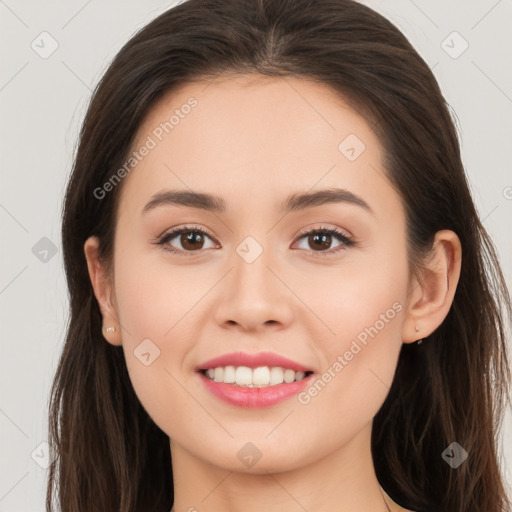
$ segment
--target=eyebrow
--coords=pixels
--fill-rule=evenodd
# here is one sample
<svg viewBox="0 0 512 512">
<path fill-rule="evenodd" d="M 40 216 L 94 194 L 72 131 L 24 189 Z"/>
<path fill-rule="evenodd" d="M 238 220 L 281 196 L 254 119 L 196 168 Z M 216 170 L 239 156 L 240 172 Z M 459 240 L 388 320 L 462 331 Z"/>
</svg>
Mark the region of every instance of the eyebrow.
<svg viewBox="0 0 512 512">
<path fill-rule="evenodd" d="M 352 204 L 361 207 L 373 215 L 373 211 L 370 207 L 362 198 L 351 192 L 345 189 L 339 188 L 330 188 L 311 192 L 300 192 L 292 194 L 281 204 L 280 213 L 287 213 L 328 204 L 343 203 Z M 202 192 L 178 190 L 164 190 L 153 195 L 151 200 L 146 204 L 142 212 L 143 214 L 161 205 L 176 205 L 202 209 L 208 211 L 219 213 L 225 212 L 226 208 L 226 202 L 221 197 Z"/>
</svg>

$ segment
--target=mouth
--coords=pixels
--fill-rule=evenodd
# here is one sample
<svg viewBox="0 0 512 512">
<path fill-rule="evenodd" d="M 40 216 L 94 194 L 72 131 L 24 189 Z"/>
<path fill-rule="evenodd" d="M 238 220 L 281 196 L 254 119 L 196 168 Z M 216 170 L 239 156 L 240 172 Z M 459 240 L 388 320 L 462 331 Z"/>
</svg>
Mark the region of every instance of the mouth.
<svg viewBox="0 0 512 512">
<path fill-rule="evenodd" d="M 315 370 L 274 352 L 247 353 L 241 352 L 233 352 L 206 361 L 199 365 L 195 369 L 207 391 L 228 404 L 246 408 L 253 407 L 268 407 L 295 395 L 307 387 L 314 378 Z"/>
<path fill-rule="evenodd" d="M 278 366 L 261 366 L 254 368 L 246 366 L 240 366 L 229 365 L 225 366 L 218 366 L 214 368 L 202 369 L 198 370 L 205 378 L 217 383 L 230 384 L 238 387 L 255 388 L 265 388 L 278 386 L 284 383 L 288 384 L 299 382 L 313 374 L 314 372 L 309 370 L 303 371 L 296 371 L 292 369 Z"/>
<path fill-rule="evenodd" d="M 254 368 L 250 368 L 246 366 L 227 366 L 196 370 L 206 390 L 218 399 L 232 406 L 243 409 L 270 407 L 296 395 L 311 385 L 314 378 L 314 372 L 309 370 L 304 372 L 300 371 L 296 372 L 290 368 L 261 366 Z"/>
</svg>

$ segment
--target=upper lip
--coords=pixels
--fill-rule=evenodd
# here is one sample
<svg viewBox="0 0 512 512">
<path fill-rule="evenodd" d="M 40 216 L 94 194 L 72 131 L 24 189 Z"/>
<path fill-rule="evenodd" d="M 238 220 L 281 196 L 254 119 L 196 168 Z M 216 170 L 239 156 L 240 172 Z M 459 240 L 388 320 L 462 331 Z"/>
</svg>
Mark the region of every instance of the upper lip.
<svg viewBox="0 0 512 512">
<path fill-rule="evenodd" d="M 282 367 L 296 371 L 309 372 L 315 371 L 297 362 L 275 353 L 271 352 L 261 352 L 253 354 L 240 352 L 233 352 L 210 359 L 202 363 L 195 368 L 196 371 L 228 366 L 245 366 L 250 368 L 254 368 L 263 366 L 276 367 Z"/>
</svg>

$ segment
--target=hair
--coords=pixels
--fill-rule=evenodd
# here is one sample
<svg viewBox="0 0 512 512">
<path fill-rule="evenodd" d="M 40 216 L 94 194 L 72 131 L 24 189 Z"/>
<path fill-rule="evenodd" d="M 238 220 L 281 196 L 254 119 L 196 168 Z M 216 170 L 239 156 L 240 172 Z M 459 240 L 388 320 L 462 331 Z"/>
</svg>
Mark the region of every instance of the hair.
<svg viewBox="0 0 512 512">
<path fill-rule="evenodd" d="M 70 314 L 65 342 L 53 383 L 49 405 L 49 444 L 57 456 L 50 466 L 46 502 L 48 511 L 57 500 L 63 512 L 168 511 L 174 501 L 169 437 L 154 423 L 137 398 L 128 374 L 122 348 L 107 343 L 102 335 L 102 316 L 88 273 L 83 245 L 89 236 L 98 236 L 101 260 L 111 269 L 117 209 L 123 181 L 100 200 L 93 194 L 125 163 L 144 118 L 159 99 L 189 83 L 229 74 L 257 74 L 272 77 L 294 76 L 327 85 L 361 114 L 375 132 L 383 148 L 385 173 L 400 195 L 405 206 L 407 247 L 411 273 L 419 274 L 438 230 L 454 230 L 462 245 L 462 269 L 452 305 L 442 324 L 420 345 L 403 343 L 392 387 L 373 421 L 371 447 L 377 478 L 387 493 L 403 506 L 417 510 L 460 512 L 504 512 L 510 504 L 500 471 L 499 434 L 503 411 L 510 398 L 510 371 L 507 358 L 507 333 L 512 307 L 495 248 L 475 209 L 461 159 L 458 137 L 450 111 L 431 70 L 403 34 L 391 22 L 368 7 L 351 0 L 188 0 L 164 12 L 136 33 L 115 56 L 94 91 L 83 124 L 63 206 L 62 247 L 70 301 Z M 442 460 L 441 453 L 455 440 L 470 454 L 467 460 L 455 470 Z"/>
</svg>

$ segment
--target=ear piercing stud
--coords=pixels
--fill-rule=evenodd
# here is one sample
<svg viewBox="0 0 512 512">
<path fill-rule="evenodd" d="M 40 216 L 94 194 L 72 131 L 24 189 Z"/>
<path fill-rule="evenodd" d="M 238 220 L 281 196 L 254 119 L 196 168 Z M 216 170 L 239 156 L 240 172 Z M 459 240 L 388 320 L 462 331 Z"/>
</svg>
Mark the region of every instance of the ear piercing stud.
<svg viewBox="0 0 512 512">
<path fill-rule="evenodd" d="M 417 339 L 417 343 L 418 345 L 422 344 L 423 340 L 424 339 L 419 339 L 418 341 Z M 416 325 L 415 328 L 416 332 L 419 332 L 419 329 Z"/>
<path fill-rule="evenodd" d="M 115 327 L 111 326 L 109 328 L 108 326 L 105 330 L 106 333 L 111 333 L 116 331 Z"/>
</svg>

